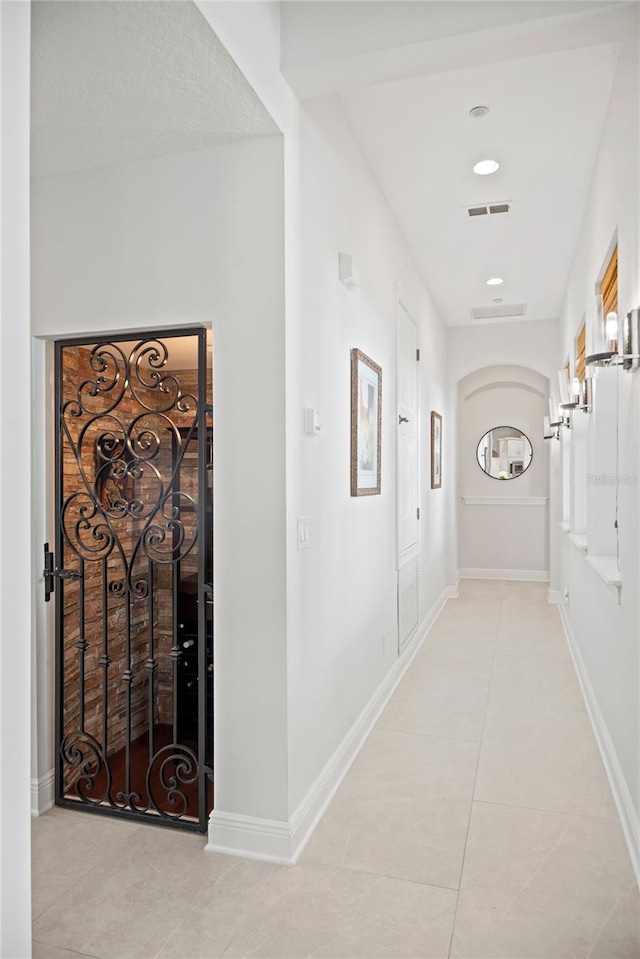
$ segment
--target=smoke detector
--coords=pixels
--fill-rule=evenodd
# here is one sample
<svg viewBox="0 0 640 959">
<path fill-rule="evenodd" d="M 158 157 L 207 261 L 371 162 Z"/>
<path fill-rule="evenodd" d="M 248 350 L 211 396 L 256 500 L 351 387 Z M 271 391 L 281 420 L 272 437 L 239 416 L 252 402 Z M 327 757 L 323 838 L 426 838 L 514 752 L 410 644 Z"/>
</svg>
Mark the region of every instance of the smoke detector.
<svg viewBox="0 0 640 959">
<path fill-rule="evenodd" d="M 479 119 L 483 118 L 490 112 L 489 107 L 482 105 L 477 105 L 469 110 L 469 116 L 475 119 Z"/>
</svg>

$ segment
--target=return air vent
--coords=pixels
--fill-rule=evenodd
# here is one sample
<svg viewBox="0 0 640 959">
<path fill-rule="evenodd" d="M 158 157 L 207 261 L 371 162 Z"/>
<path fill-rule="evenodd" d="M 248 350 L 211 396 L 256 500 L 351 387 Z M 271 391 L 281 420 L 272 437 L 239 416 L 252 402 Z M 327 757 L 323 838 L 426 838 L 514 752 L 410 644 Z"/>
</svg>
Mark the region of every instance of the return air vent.
<svg viewBox="0 0 640 959">
<path fill-rule="evenodd" d="M 487 204 L 474 205 L 465 208 L 468 219 L 474 219 L 486 217 L 513 216 L 513 204 L 509 201 L 504 201 Z"/>
<path fill-rule="evenodd" d="M 524 316 L 526 312 L 526 304 L 503 304 L 486 307 L 476 307 L 470 308 L 470 313 L 472 318 L 478 320 L 483 320 L 497 318 L 506 318 Z"/>
</svg>

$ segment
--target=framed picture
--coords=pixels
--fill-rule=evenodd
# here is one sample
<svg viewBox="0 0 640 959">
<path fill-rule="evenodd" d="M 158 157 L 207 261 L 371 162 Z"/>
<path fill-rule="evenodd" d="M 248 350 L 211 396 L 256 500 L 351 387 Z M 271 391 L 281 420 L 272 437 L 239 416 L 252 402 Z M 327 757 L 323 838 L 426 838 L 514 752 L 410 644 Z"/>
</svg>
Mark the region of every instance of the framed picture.
<svg viewBox="0 0 640 959">
<path fill-rule="evenodd" d="M 435 411 L 431 411 L 431 489 L 439 489 L 442 485 L 442 416 Z"/>
<path fill-rule="evenodd" d="M 358 349 L 352 349 L 351 354 L 351 495 L 356 496 L 381 494 L 381 424 L 382 402 L 382 370 L 378 365 Z"/>
</svg>

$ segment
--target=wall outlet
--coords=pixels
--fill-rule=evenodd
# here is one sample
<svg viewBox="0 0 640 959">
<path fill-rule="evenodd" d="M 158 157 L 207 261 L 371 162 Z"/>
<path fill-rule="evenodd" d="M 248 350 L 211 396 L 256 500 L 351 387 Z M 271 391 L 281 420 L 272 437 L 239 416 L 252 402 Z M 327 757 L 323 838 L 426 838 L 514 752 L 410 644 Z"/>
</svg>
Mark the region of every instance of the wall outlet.
<svg viewBox="0 0 640 959">
<path fill-rule="evenodd" d="M 564 602 L 564 603 L 568 605 L 569 604 L 570 596 L 570 592 L 568 587 L 565 587 L 563 596 Z"/>
</svg>

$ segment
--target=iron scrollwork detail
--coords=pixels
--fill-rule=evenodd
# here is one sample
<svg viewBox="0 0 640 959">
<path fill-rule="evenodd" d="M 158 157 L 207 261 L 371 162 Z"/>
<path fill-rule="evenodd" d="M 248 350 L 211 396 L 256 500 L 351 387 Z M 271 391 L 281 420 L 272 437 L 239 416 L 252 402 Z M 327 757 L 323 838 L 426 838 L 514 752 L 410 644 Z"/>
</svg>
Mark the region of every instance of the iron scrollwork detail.
<svg viewBox="0 0 640 959">
<path fill-rule="evenodd" d="M 146 780 L 146 786 L 149 799 L 149 808 L 153 808 L 160 816 L 171 819 L 180 818 L 186 812 L 188 805 L 188 798 L 182 787 L 192 785 L 197 782 L 199 774 L 198 760 L 194 752 L 186 746 L 174 743 L 164 747 L 157 752 L 149 764 Z M 163 793 L 162 797 L 158 796 L 154 789 L 155 779 Z M 174 809 L 170 811 L 163 806 L 161 798 Z"/>
<path fill-rule="evenodd" d="M 111 772 L 109 764 L 100 745 L 95 738 L 85 731 L 76 731 L 64 737 L 60 747 L 60 753 L 63 760 L 75 777 L 75 790 L 78 796 L 82 801 L 97 805 L 110 800 L 111 786 Z M 101 787 L 96 795 L 90 795 L 98 783 Z"/>
<path fill-rule="evenodd" d="M 65 543 L 77 557 L 90 562 L 108 558 L 115 549 L 123 570 L 123 590 L 133 590 L 131 570 L 140 550 L 156 562 L 174 562 L 185 557 L 194 547 L 198 534 L 189 535 L 180 517 L 179 497 L 195 508 L 191 498 L 173 487 L 185 448 L 196 428 L 199 410 L 198 398 L 191 392 L 183 392 L 174 374 L 161 372 L 169 357 L 166 344 L 155 339 L 138 341 L 128 356 L 118 344 L 108 343 L 93 347 L 87 362 L 97 376 L 81 380 L 74 397 L 63 404 L 61 412 L 63 434 L 74 460 L 83 488 L 70 494 L 63 502 L 61 522 Z M 125 547 L 118 522 L 127 517 L 140 520 L 142 525 L 129 552 Z M 162 470 L 154 464 L 172 441 L 179 451 L 170 476 L 163 478 Z M 185 439 L 168 415 L 170 411 L 191 415 L 191 428 Z M 140 408 L 127 424 L 115 411 L 128 394 L 131 405 Z M 86 449 L 91 449 L 95 467 L 94 480 L 87 473 Z M 136 495 L 136 484 L 145 483 L 145 498 Z M 148 421 L 151 416 L 157 421 L 153 428 Z M 82 420 L 79 432 L 73 426 Z"/>
</svg>

